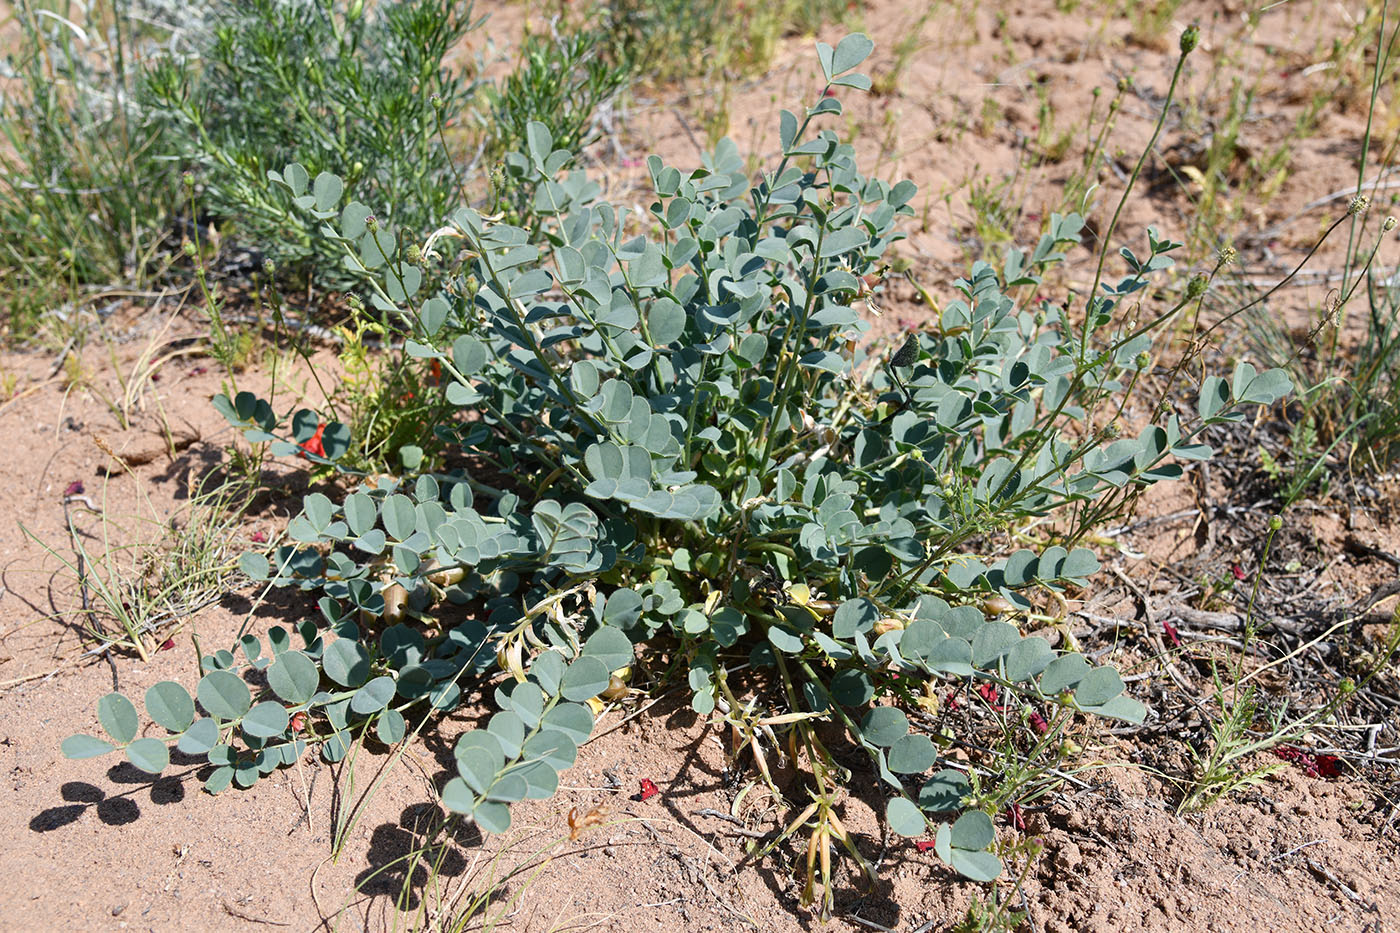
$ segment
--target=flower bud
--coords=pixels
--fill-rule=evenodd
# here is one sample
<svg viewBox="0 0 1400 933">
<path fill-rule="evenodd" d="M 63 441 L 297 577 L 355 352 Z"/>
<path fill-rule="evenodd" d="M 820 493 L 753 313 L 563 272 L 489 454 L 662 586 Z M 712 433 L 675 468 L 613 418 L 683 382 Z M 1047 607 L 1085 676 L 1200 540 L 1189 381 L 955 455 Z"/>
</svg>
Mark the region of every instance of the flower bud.
<svg viewBox="0 0 1400 933">
<path fill-rule="evenodd" d="M 185 240 L 182 245 L 182 250 L 185 256 L 189 258 L 194 258 L 197 254 L 197 250 L 193 242 Z"/>
<path fill-rule="evenodd" d="M 1391 216 L 1387 216 L 1383 224 L 1383 232 L 1389 232 L 1397 227 L 1397 218 L 1392 215 Z"/>
<path fill-rule="evenodd" d="M 445 103 L 439 94 L 433 94 L 430 98 L 430 102 L 434 109 L 440 111 L 445 107 Z"/>
<path fill-rule="evenodd" d="M 1136 355 L 1134 362 L 1135 366 L 1138 370 L 1144 370 L 1150 367 L 1152 360 L 1151 354 L 1147 351 L 1143 351 Z"/>
<path fill-rule="evenodd" d="M 1270 532 L 1276 532 L 1282 529 L 1283 523 L 1281 516 L 1275 515 L 1268 520 L 1268 528 Z"/>
<path fill-rule="evenodd" d="M 263 271 L 268 277 L 272 277 L 276 271 L 276 265 L 272 259 L 265 259 L 262 266 Z"/>
<path fill-rule="evenodd" d="M 405 260 L 411 264 L 418 264 L 422 258 L 421 248 L 415 244 L 411 244 L 405 249 Z"/>
<path fill-rule="evenodd" d="M 367 230 L 372 233 L 377 232 L 379 228 L 379 220 L 372 214 L 365 217 L 364 223 Z"/>
<path fill-rule="evenodd" d="M 1180 40 L 1180 50 L 1183 55 L 1189 54 L 1199 45 L 1199 29 L 1194 23 L 1185 29 L 1182 34 Z"/>
<path fill-rule="evenodd" d="M 1353 216 L 1360 215 L 1368 210 L 1370 203 L 1370 197 L 1363 195 L 1358 195 L 1351 200 L 1348 207 L 1348 213 Z"/>
<path fill-rule="evenodd" d="M 193 173 L 189 171 L 184 171 L 181 176 L 183 185 L 188 192 L 193 190 L 195 181 Z"/>
<path fill-rule="evenodd" d="M 901 347 L 890 360 L 891 367 L 899 368 L 911 366 L 917 361 L 919 350 L 919 341 L 917 333 L 910 333 Z"/>
<path fill-rule="evenodd" d="M 1207 290 L 1209 283 L 1207 276 L 1203 274 L 1197 274 L 1188 283 L 1186 289 L 1186 296 L 1188 300 L 1194 300 L 1204 295 Z"/>
<path fill-rule="evenodd" d="M 1219 251 L 1218 256 L 1220 265 L 1229 265 L 1233 263 L 1237 260 L 1238 256 L 1237 250 L 1232 246 L 1227 245 Z"/>
</svg>

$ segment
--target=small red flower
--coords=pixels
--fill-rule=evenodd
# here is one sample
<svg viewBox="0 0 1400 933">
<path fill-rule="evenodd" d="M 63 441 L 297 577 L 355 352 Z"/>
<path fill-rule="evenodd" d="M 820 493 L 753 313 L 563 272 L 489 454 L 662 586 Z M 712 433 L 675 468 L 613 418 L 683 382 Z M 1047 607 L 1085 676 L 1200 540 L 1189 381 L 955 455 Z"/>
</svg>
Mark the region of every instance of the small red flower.
<svg viewBox="0 0 1400 933">
<path fill-rule="evenodd" d="M 326 453 L 323 444 L 323 434 L 326 427 L 326 423 L 322 422 L 318 426 L 313 436 L 299 445 L 302 452 L 298 455 L 305 458 L 306 454 L 310 454 L 325 457 Z"/>
<path fill-rule="evenodd" d="M 442 373 L 440 360 L 434 359 L 430 361 L 429 370 L 429 375 L 431 384 L 436 385 L 440 384 Z"/>
<path fill-rule="evenodd" d="M 161 374 L 157 373 L 152 373 L 149 380 L 153 383 L 157 383 L 162 379 Z"/>
<path fill-rule="evenodd" d="M 1008 810 L 1013 825 L 1019 832 L 1025 832 L 1026 826 L 1020 807 L 1018 803 L 1011 803 Z"/>
<path fill-rule="evenodd" d="M 268 539 L 266 531 L 258 530 L 251 533 L 250 540 L 254 543 L 266 543 Z"/>
<path fill-rule="evenodd" d="M 1237 580 L 1243 580 L 1247 577 L 1246 573 L 1239 563 L 1231 564 L 1231 572 Z"/>
<path fill-rule="evenodd" d="M 836 93 L 834 89 L 829 88 L 824 91 L 823 97 L 835 97 Z"/>
<path fill-rule="evenodd" d="M 306 721 L 306 712 L 298 712 L 292 716 L 290 723 L 291 730 L 295 733 L 299 733 L 304 730 Z"/>
<path fill-rule="evenodd" d="M 958 709 L 960 705 L 956 690 L 950 690 L 945 698 L 946 705 L 950 711 Z"/>
<path fill-rule="evenodd" d="M 1049 725 L 1043 716 L 1032 709 L 1028 714 L 1028 720 L 1033 730 L 1039 735 L 1045 734 L 1049 730 Z"/>
<path fill-rule="evenodd" d="M 160 651 L 172 650 L 175 645 L 173 635 L 161 644 L 158 649 Z"/>
<path fill-rule="evenodd" d="M 918 852 L 923 853 L 927 852 L 935 847 L 935 842 L 930 840 L 917 840 L 914 844 Z"/>
<path fill-rule="evenodd" d="M 1338 777 L 1342 774 L 1341 759 L 1336 756 L 1328 754 L 1317 754 L 1315 758 L 1315 769 L 1318 776 L 1326 778 Z"/>
<path fill-rule="evenodd" d="M 984 682 L 977 685 L 977 691 L 980 697 L 989 704 L 995 712 L 1000 712 L 1004 711 L 1004 705 L 999 702 L 999 696 L 997 686 L 988 682 Z"/>
<path fill-rule="evenodd" d="M 197 366 L 192 368 L 189 374 L 192 377 L 201 376 L 207 372 L 207 368 L 203 366 Z"/>
<path fill-rule="evenodd" d="M 643 778 L 640 782 L 640 788 L 639 799 L 644 802 L 654 797 L 658 796 L 660 792 L 656 784 L 649 779 Z"/>
<path fill-rule="evenodd" d="M 1180 647 L 1181 643 L 1181 639 L 1178 631 L 1172 622 L 1164 619 L 1162 623 L 1164 631 L 1169 641 L 1173 647 Z"/>
<path fill-rule="evenodd" d="M 1280 745 L 1273 749 L 1274 754 L 1281 759 L 1295 764 L 1302 769 L 1307 776 L 1314 777 L 1331 778 L 1340 776 L 1342 772 L 1342 763 L 1339 757 L 1328 754 L 1314 754 L 1290 745 Z"/>
<path fill-rule="evenodd" d="M 66 487 L 63 496 L 67 498 L 84 494 L 85 488 L 81 480 L 75 480 Z"/>
</svg>

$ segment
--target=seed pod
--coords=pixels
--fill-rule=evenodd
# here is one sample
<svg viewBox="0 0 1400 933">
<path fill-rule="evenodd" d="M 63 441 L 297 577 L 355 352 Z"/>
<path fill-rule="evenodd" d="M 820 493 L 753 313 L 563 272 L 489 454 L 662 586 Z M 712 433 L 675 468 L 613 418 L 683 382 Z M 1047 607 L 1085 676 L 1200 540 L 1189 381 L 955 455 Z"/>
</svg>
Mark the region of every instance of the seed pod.
<svg viewBox="0 0 1400 933">
<path fill-rule="evenodd" d="M 1015 607 L 1007 600 L 1003 597 L 999 596 L 992 596 L 982 601 L 981 608 L 984 615 L 989 618 L 993 618 L 1011 613 L 1015 611 Z"/>
<path fill-rule="evenodd" d="M 874 623 L 873 630 L 877 637 L 885 634 L 891 631 L 902 630 L 906 627 L 903 620 L 898 618 L 890 617 L 879 619 Z"/>
<path fill-rule="evenodd" d="M 458 567 L 451 567 L 429 574 L 427 578 L 430 583 L 444 588 L 459 583 L 466 577 L 466 568 Z"/>
<path fill-rule="evenodd" d="M 391 583 L 384 588 L 382 594 L 385 605 L 382 617 L 386 624 L 392 625 L 402 621 L 407 594 L 403 586 L 397 583 Z"/>
<path fill-rule="evenodd" d="M 601 692 L 600 696 L 609 702 L 618 700 L 627 696 L 629 689 L 622 679 L 615 674 L 610 676 L 609 685 Z"/>
</svg>

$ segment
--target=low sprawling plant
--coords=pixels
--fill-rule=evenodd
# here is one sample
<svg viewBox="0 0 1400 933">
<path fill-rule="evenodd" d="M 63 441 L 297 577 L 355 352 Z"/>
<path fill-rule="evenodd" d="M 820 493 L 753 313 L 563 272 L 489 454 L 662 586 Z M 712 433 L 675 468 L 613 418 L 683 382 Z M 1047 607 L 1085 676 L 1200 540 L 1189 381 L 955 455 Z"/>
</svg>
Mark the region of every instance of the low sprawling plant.
<svg viewBox="0 0 1400 933">
<path fill-rule="evenodd" d="M 333 762 L 369 733 L 394 744 L 429 712 L 491 701 L 499 711 L 456 741 L 457 774 L 442 789 L 443 803 L 489 833 L 507 829 L 514 801 L 551 797 L 605 704 L 625 697 L 632 667 L 684 676 L 696 712 L 728 724 L 778 798 L 769 755 L 806 768 L 808 795 L 785 834 L 808 831 L 809 896 L 819 864 L 828 908 L 832 843 L 869 868 L 838 814 L 837 790 L 851 780 L 839 744 L 867 753 L 891 829 L 908 837 L 934 830 L 937 854 L 968 878 L 997 877 L 993 824 L 969 781 L 907 715 L 950 686 L 973 684 L 1017 716 L 1043 709 L 1038 750 L 1054 744 L 1080 713 L 1138 721 L 1145 707 L 1125 695 L 1122 677 L 1017 626 L 1100 566 L 1080 538 L 1147 486 L 1182 474 L 1175 460 L 1209 457 L 1200 432 L 1287 392 L 1288 378 L 1241 364 L 1230 379 L 1206 378 L 1193 416 L 1155 405 L 1134 429 L 1123 415 L 1156 328 L 1207 290 L 1201 275 L 1172 309 L 1143 321 L 1131 306 L 1179 245 L 1150 232 L 1146 256 L 1124 247 L 1125 277 L 1092 290 L 1081 324 L 1041 295 L 1044 274 L 1080 236 L 1081 217 L 1055 216 L 1033 251 L 1007 253 L 1003 276 L 979 261 L 927 330 L 909 334 L 890 356 L 864 350 L 867 300 L 916 190 L 861 175 L 851 147 L 814 123 L 843 111 L 835 90 L 870 87 L 857 68 L 872 45 L 860 34 L 818 51 L 825 84 L 811 108 L 780 114 L 781 162 L 753 183 L 727 140 L 693 172 L 648 160 L 656 198 L 640 217 L 602 201 L 581 173 L 558 174 L 569 158 L 540 123 L 528 127 L 526 152 L 543 238 L 463 208 L 427 243 L 405 244 L 360 202 L 342 203 L 340 179 L 291 166 L 280 175 L 367 283 L 369 306 L 399 322 L 408 355 L 438 364 L 459 416 L 438 426 L 456 469 L 363 481 L 342 499 L 311 493 L 280 548 L 242 560 L 250 577 L 318 594 L 321 617 L 253 636 L 205 658 L 196 696 L 170 681 L 150 688 L 146 710 L 170 735 L 140 738 L 136 706 L 118 693 L 101 700 L 98 715 L 111 740 L 74 735 L 63 749 L 76 758 L 121 749 L 139 768 L 160 772 L 172 744 L 215 765 L 207 787 L 249 786 L 314 743 Z M 306 410 L 282 414 L 247 392 L 218 404 L 251 443 L 331 467 L 345 453 L 350 429 Z M 450 284 L 424 295 L 428 275 Z"/>
<path fill-rule="evenodd" d="M 362 0 L 315 0 L 311 3 L 251 0 L 230 10 L 191 55 L 165 57 L 146 76 L 144 99 L 165 125 L 166 156 L 197 172 L 204 189 L 201 206 L 212 218 L 235 225 L 239 235 L 282 267 L 310 273 L 331 286 L 350 282 L 338 255 L 315 231 L 315 224 L 281 187 L 268 185 L 268 175 L 295 160 L 315 173 L 337 167 L 340 183 L 351 196 L 379 206 L 383 222 L 408 229 L 415 236 L 432 229 L 447 212 L 453 192 L 451 156 L 439 141 L 439 109 L 453 116 L 467 107 L 476 85 L 445 67 L 445 56 L 476 24 L 470 8 L 450 0 L 393 0 L 368 5 Z"/>
</svg>

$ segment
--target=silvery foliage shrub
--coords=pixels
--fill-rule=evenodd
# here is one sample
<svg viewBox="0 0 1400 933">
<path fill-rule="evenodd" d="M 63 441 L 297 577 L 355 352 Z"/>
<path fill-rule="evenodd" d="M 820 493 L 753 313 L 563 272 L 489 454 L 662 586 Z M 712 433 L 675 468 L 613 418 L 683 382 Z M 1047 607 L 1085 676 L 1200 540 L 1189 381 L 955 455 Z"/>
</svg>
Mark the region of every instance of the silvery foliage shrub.
<svg viewBox="0 0 1400 933">
<path fill-rule="evenodd" d="M 417 231 L 431 229 L 447 212 L 453 192 L 453 167 L 439 137 L 439 107 L 449 118 L 467 108 L 478 87 L 446 67 L 446 55 L 479 23 L 470 6 L 451 0 L 248 0 L 234 5 L 204 29 L 189 32 L 189 53 L 164 55 L 144 76 L 142 104 L 164 127 L 159 155 L 194 170 L 203 186 L 199 207 L 217 220 L 232 223 L 238 234 L 280 266 L 310 271 L 324 286 L 352 285 L 332 245 L 316 235 L 315 223 L 280 188 L 267 185 L 267 175 L 296 159 L 314 173 L 336 166 L 350 195 L 384 203 L 381 220 Z"/>
<path fill-rule="evenodd" d="M 1033 252 L 1007 254 L 1005 279 L 981 262 L 957 282 L 935 330 L 918 333 L 885 361 L 861 351 L 860 286 L 893 244 L 916 188 L 862 177 L 850 146 L 812 125 L 842 108 L 826 95 L 802 115 L 781 113 L 782 163 L 753 184 L 727 141 L 694 172 L 649 160 L 656 198 L 642 218 L 595 199 L 597 192 L 536 124 L 521 159 L 536 176 L 544 239 L 462 208 L 425 249 L 406 249 L 328 174 L 292 189 L 370 280 L 373 307 L 401 321 L 407 354 L 439 362 L 462 418 L 439 428 L 468 465 L 454 472 L 364 480 L 340 503 L 315 492 L 286 530 L 293 543 L 243 561 L 251 577 L 318 594 L 322 619 L 271 632 L 205 658 L 196 699 L 171 682 L 151 688 L 146 709 L 171 736 L 138 739 L 135 706 L 116 693 L 98 705 L 110 741 L 75 735 L 64 751 L 82 757 L 120 746 L 137 766 L 159 772 L 171 743 L 216 765 L 208 786 L 249 785 L 314 742 L 335 761 L 366 731 L 396 743 L 414 714 L 487 700 L 499 711 L 456 742 L 457 773 L 442 790 L 445 805 L 492 833 L 508 828 L 512 802 L 550 797 L 595 723 L 591 704 L 646 644 L 687 666 L 694 710 L 712 713 L 736 664 L 773 671 L 772 703 L 835 720 L 870 754 L 895 832 L 915 837 L 935 825 L 938 854 L 969 878 L 990 879 L 1000 872 L 989 815 L 974 809 L 941 823 L 966 803 L 967 779 L 938 765 L 934 743 L 911 729 L 903 707 L 925 681 L 988 682 L 1017 699 L 1136 722 L 1145 715 L 1116 672 L 984 615 L 978 603 L 994 595 L 1028 609 L 1027 590 L 1084 584 L 1099 566 L 1089 549 L 1054 546 L 983 560 L 959 552 L 989 533 L 1181 475 L 1177 460 L 1208 457 L 1200 432 L 1287 391 L 1286 378 L 1245 368 L 1205 386 L 1194 428 L 1172 416 L 1112 442 L 1086 426 L 1086 408 L 1119 397 L 1148 336 L 1114 325 L 1119 299 L 1142 289 L 1176 244 L 1152 236 L 1147 260 L 1127 252 L 1129 275 L 1096 298 L 1086 334 L 1046 301 L 1034 309 L 1016 302 L 1079 236 L 1080 217 L 1055 217 Z M 293 455 L 319 424 L 313 411 L 279 417 L 264 401 L 245 395 L 219 402 L 230 421 L 278 455 Z M 853 71 L 871 47 L 859 34 L 819 53 L 829 89 L 869 85 Z M 419 262 L 432 262 L 445 241 L 465 249 L 450 288 L 424 296 Z M 329 426 L 320 463 L 335 463 L 342 425 Z M 243 675 L 260 669 L 255 696 Z M 490 681 L 493 665 L 514 675 Z"/>
</svg>

